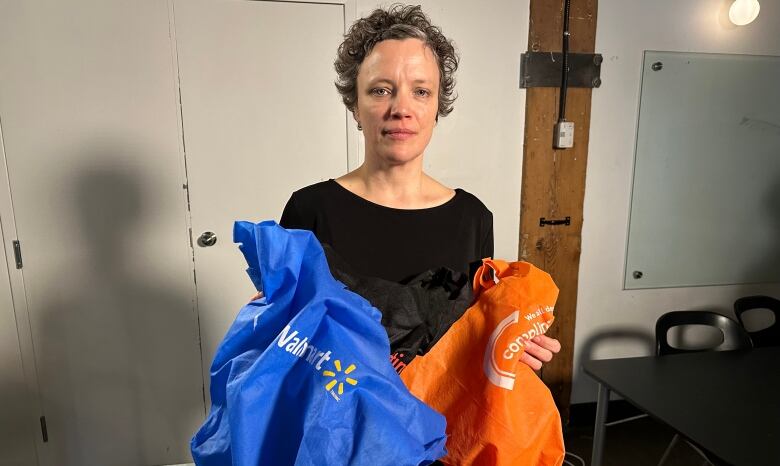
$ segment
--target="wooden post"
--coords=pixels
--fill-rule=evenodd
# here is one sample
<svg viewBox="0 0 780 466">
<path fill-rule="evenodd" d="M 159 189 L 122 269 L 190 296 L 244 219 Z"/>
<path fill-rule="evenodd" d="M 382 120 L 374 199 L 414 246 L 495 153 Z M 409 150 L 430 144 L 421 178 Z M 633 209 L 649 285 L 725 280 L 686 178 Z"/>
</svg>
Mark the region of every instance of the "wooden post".
<svg viewBox="0 0 780 466">
<path fill-rule="evenodd" d="M 552 361 L 543 367 L 541 376 L 550 389 L 561 413 L 564 425 L 568 424 L 572 377 L 576 302 L 583 216 L 583 206 L 590 123 L 591 89 L 569 87 L 566 104 L 566 119 L 575 123 L 574 148 L 556 151 L 553 147 L 553 129 L 558 117 L 559 88 L 529 88 L 527 92 L 523 166 L 521 194 L 521 214 L 519 247 L 521 259 L 532 263 L 551 274 L 560 290 L 555 312 L 555 322 L 547 334 L 561 341 L 562 350 Z M 562 50 L 563 0 L 530 0 L 529 51 L 547 51 L 558 52 Z M 594 53 L 595 43 L 597 0 L 571 0 L 569 52 Z M 571 216 L 571 225 L 539 226 L 540 218 L 560 219 Z"/>
</svg>

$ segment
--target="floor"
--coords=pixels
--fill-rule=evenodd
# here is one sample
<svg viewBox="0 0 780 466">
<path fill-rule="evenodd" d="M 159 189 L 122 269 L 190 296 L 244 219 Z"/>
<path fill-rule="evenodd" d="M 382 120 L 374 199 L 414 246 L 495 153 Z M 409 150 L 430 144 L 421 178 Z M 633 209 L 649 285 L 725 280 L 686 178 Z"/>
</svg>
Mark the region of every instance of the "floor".
<svg viewBox="0 0 780 466">
<path fill-rule="evenodd" d="M 602 466 L 656 466 L 674 435 L 674 431 L 652 419 L 645 417 L 607 427 Z M 593 436 L 593 422 L 576 423 L 573 418 L 571 424 L 564 430 L 564 435 L 567 454 L 564 466 L 590 466 Z M 685 442 L 681 441 L 674 446 L 664 466 L 697 466 L 709 464 Z"/>
</svg>

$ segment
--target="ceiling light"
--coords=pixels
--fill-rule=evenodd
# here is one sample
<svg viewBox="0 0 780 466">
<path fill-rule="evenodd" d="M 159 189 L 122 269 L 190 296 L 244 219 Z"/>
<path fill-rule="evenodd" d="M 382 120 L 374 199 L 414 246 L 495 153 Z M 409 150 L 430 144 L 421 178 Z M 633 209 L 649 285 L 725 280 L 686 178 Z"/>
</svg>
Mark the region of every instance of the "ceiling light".
<svg viewBox="0 0 780 466">
<path fill-rule="evenodd" d="M 735 0 L 729 10 L 729 18 L 734 25 L 741 26 L 746 25 L 752 22 L 758 16 L 760 9 L 760 3 L 756 0 Z"/>
</svg>

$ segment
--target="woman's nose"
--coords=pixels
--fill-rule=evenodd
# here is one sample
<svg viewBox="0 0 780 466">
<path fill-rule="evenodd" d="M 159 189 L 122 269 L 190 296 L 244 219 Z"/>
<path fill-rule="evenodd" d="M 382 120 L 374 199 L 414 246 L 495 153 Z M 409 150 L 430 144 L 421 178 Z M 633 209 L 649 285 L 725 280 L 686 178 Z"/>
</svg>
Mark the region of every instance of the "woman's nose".
<svg viewBox="0 0 780 466">
<path fill-rule="evenodd" d="M 411 113 L 410 106 L 410 97 L 403 92 L 398 92 L 392 100 L 391 109 L 391 117 L 394 118 L 400 118 L 398 119 L 409 117 Z"/>
</svg>

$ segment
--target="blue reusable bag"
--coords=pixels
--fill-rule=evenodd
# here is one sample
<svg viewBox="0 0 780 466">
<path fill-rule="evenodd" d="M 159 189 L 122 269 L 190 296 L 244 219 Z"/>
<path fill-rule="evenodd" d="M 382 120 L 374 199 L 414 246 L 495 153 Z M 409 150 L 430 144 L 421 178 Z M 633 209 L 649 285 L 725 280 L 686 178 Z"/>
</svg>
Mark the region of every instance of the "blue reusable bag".
<svg viewBox="0 0 780 466">
<path fill-rule="evenodd" d="M 310 231 L 286 230 L 270 221 L 261 223 L 235 222 L 234 237 L 249 264 L 247 272 L 257 288 L 264 291 L 265 297 L 243 306 L 219 347 L 211 367 L 211 412 L 190 443 L 193 457 L 198 466 L 283 466 L 292 465 L 321 466 L 366 465 L 411 466 L 426 465 L 445 454 L 445 419 L 408 392 L 389 361 L 390 348 L 387 335 L 380 323 L 381 313 L 363 298 L 349 291 L 331 276 L 321 245 Z"/>
</svg>

